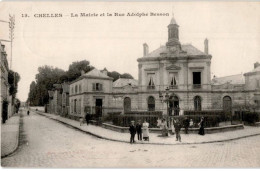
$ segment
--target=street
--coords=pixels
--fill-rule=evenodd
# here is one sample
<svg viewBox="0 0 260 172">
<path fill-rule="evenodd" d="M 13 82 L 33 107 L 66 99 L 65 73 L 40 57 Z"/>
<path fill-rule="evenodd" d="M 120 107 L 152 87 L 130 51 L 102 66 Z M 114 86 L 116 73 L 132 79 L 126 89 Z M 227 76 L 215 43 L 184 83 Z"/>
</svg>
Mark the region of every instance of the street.
<svg viewBox="0 0 260 172">
<path fill-rule="evenodd" d="M 155 145 L 130 144 L 110 141 L 105 140 L 94 137 L 47 118 L 31 112 L 28 117 L 24 111 L 20 126 L 20 138 L 18 150 L 12 155 L 1 160 L 2 167 L 91 167 L 260 167 L 260 136 L 250 137 L 233 141 L 207 144 L 185 145 L 173 145 L 169 146 Z"/>
</svg>

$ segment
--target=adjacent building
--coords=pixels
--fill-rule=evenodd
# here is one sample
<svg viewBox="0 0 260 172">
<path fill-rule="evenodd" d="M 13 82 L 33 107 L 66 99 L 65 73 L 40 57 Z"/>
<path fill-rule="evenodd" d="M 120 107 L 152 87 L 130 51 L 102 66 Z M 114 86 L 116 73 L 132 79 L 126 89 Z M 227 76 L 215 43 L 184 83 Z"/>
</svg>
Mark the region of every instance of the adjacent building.
<svg viewBox="0 0 260 172">
<path fill-rule="evenodd" d="M 1 66 L 0 75 L 1 91 L 0 100 L 1 106 L 0 104 L 1 120 L 3 124 L 10 116 L 11 114 L 11 97 L 9 94 L 8 74 L 9 69 L 8 65 L 7 56 L 5 49 L 5 45 L 3 45 L 0 41 L 0 68 Z"/>
</svg>

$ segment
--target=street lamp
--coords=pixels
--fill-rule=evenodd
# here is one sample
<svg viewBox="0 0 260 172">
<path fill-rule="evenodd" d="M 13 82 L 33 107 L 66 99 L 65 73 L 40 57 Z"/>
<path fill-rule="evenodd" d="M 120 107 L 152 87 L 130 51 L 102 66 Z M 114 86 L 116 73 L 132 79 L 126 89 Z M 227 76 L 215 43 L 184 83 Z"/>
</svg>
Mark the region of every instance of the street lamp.
<svg viewBox="0 0 260 172">
<path fill-rule="evenodd" d="M 170 126 L 168 122 L 169 122 L 168 119 L 170 115 L 169 112 L 169 100 L 170 102 L 169 95 L 169 89 L 168 86 L 165 90 L 166 92 L 164 97 L 161 92 L 160 94 L 159 92 L 159 97 L 162 103 L 165 102 L 167 103 L 167 120 L 166 118 L 168 126 Z"/>
</svg>

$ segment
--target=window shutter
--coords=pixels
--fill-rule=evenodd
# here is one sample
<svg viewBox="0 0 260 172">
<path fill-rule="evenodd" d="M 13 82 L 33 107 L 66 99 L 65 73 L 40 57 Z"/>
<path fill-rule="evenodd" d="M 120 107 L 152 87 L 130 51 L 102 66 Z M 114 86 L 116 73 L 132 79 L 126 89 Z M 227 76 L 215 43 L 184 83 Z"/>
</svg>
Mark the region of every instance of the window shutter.
<svg viewBox="0 0 260 172">
<path fill-rule="evenodd" d="M 95 91 L 96 90 L 95 83 L 92 83 L 92 90 Z"/>
<path fill-rule="evenodd" d="M 103 87 L 101 83 L 100 86 L 100 91 L 103 91 Z"/>
</svg>

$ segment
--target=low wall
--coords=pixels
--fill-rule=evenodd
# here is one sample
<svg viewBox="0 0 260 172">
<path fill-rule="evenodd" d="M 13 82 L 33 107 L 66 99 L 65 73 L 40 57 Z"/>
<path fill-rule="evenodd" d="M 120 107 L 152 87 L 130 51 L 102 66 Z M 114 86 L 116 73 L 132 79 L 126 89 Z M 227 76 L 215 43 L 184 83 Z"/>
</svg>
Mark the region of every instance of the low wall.
<svg viewBox="0 0 260 172">
<path fill-rule="evenodd" d="M 205 128 L 205 133 L 208 134 L 221 132 L 232 131 L 240 129 L 244 129 L 244 125 L 243 124 L 240 124 L 236 125 L 232 125 L 220 127 Z M 124 133 L 128 133 L 129 131 L 129 127 L 124 127 L 116 126 L 111 124 L 105 123 L 103 123 L 102 126 L 104 128 L 119 132 Z M 159 128 L 149 128 L 150 133 L 161 133 L 161 129 Z M 199 128 L 189 128 L 189 133 L 196 134 L 199 132 Z M 182 128 L 181 131 L 181 133 L 184 133 L 184 128 Z M 172 131 L 170 130 L 169 130 L 170 132 Z M 260 124 L 259 125 L 260 127 Z"/>
</svg>

